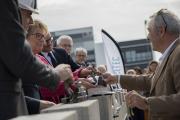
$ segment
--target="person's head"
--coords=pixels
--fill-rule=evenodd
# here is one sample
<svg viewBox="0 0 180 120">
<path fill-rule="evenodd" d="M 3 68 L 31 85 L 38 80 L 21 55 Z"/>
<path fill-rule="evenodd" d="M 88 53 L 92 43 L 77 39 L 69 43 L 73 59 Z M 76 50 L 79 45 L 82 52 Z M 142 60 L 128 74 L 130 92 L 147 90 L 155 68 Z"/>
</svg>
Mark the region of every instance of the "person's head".
<svg viewBox="0 0 180 120">
<path fill-rule="evenodd" d="M 136 71 L 134 69 L 130 69 L 126 71 L 126 74 L 129 75 L 136 75 Z"/>
<path fill-rule="evenodd" d="M 142 69 L 138 66 L 137 66 L 133 68 L 135 70 L 136 74 L 136 75 L 140 75 L 143 74 Z"/>
<path fill-rule="evenodd" d="M 97 67 L 97 71 L 103 74 L 104 73 L 108 72 L 107 71 L 106 65 L 100 65 Z"/>
<path fill-rule="evenodd" d="M 33 14 L 31 13 L 37 13 L 36 9 L 35 11 L 36 7 L 36 0 L 18 0 L 19 4 L 20 11 L 21 13 L 22 21 L 22 25 L 25 31 L 26 30 L 27 31 L 29 27 L 30 24 L 33 24 L 33 20 L 31 15 Z"/>
<path fill-rule="evenodd" d="M 71 37 L 66 35 L 63 35 L 58 38 L 56 44 L 57 42 L 57 47 L 59 47 L 65 49 L 65 51 L 69 54 L 70 54 L 72 49 L 73 43 L 73 41 Z"/>
<path fill-rule="evenodd" d="M 162 53 L 166 50 L 169 45 L 177 38 L 179 37 L 180 31 L 180 21 L 178 17 L 173 13 L 170 11 L 166 9 L 161 9 L 161 10 L 157 12 L 150 17 L 150 20 L 148 24 L 148 38 L 151 42 L 152 44 L 153 50 L 158 51 Z"/>
<path fill-rule="evenodd" d="M 50 32 L 48 32 L 48 33 L 45 37 L 45 41 L 43 45 L 43 50 L 41 51 L 45 52 L 49 52 L 53 50 L 53 37 L 52 37 Z"/>
<path fill-rule="evenodd" d="M 151 60 L 148 66 L 148 73 L 154 73 L 158 65 L 158 62 L 153 60 L 152 62 Z"/>
<path fill-rule="evenodd" d="M 76 63 L 81 64 L 85 63 L 85 62 L 87 59 L 87 50 L 84 48 L 76 48 L 75 51 L 75 57 Z"/>
<path fill-rule="evenodd" d="M 44 42 L 45 42 L 45 37 L 47 33 L 48 30 L 46 25 L 40 21 L 38 20 L 34 20 L 34 24 L 30 25 L 28 31 L 27 36 L 27 40 L 30 44 L 32 48 L 33 53 L 36 54 L 42 51 Z"/>
</svg>

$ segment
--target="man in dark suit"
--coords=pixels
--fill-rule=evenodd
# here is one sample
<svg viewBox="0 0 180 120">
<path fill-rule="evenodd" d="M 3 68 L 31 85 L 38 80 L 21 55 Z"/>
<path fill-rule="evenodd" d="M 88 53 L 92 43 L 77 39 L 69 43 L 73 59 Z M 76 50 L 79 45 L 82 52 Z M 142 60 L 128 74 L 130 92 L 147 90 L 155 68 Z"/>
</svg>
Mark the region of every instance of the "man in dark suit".
<svg viewBox="0 0 180 120">
<path fill-rule="evenodd" d="M 150 91 L 150 97 L 144 97 L 140 95 L 134 91 L 130 91 L 126 96 L 126 102 L 129 107 L 136 107 L 140 109 L 148 111 L 150 120 L 180 120 L 180 113 L 179 115 L 180 107 L 180 69 L 180 37 L 179 39 L 180 31 L 180 20 L 175 14 L 170 11 L 166 9 L 162 9 L 157 12 L 150 17 L 150 21 L 148 25 L 148 30 L 149 32 L 148 37 L 152 44 L 153 50 L 157 51 L 162 53 L 162 57 L 160 59 L 159 64 L 153 76 L 145 75 L 141 76 L 117 75 L 110 76 L 107 78 L 107 82 L 119 82 L 121 85 L 121 87 L 130 90 L 135 90 Z"/>
<path fill-rule="evenodd" d="M 66 51 L 64 49 L 60 48 L 53 48 L 53 43 L 52 45 L 53 39 L 50 33 L 48 33 L 46 37 L 46 40 L 43 47 L 43 52 L 40 53 L 40 55 L 42 55 L 47 59 L 49 63 L 53 65 L 53 67 L 55 67 L 60 64 L 69 64 L 71 67 L 72 71 L 74 71 L 80 68 L 80 66 L 75 63 L 72 59 L 70 55 L 68 55 Z"/>
<path fill-rule="evenodd" d="M 78 69 L 79 73 L 78 71 L 79 77 L 86 77 L 92 73 L 92 69 L 94 68 L 90 67 L 82 68 L 73 61 L 72 58 L 64 49 L 60 48 L 53 48 L 53 43 L 52 45 L 53 38 L 52 38 L 50 33 L 45 37 L 45 41 L 43 47 L 43 52 L 40 53 L 40 55 L 43 55 L 49 63 L 55 67 L 56 66 L 60 64 L 68 64 L 70 65 L 73 72 Z"/>
<path fill-rule="evenodd" d="M 58 84 L 60 79 L 65 80 L 70 76 L 69 72 L 65 70 L 61 70 L 60 68 L 53 70 L 42 64 L 32 55 L 32 52 L 28 44 L 25 40 L 25 31 L 21 25 L 21 17 L 19 11 L 18 4 L 17 0 L 0 0 L 0 14 L 2 15 L 0 21 L 0 42 L 1 40 L 0 49 L 0 97 L 1 95 L 0 104 L 0 119 L 8 119 L 19 115 L 23 115 L 27 114 L 27 108 L 25 102 L 24 95 L 22 89 L 22 80 L 33 84 L 39 84 L 43 86 L 46 86 L 52 89 L 56 88 L 57 84 Z M 29 24 L 33 22 L 31 16 L 32 12 L 21 8 L 21 13 L 25 14 L 22 19 L 26 19 L 23 23 L 27 28 Z M 24 1 L 24 3 L 28 2 L 32 2 L 32 0 Z M 26 7 L 28 6 L 23 6 Z"/>
</svg>

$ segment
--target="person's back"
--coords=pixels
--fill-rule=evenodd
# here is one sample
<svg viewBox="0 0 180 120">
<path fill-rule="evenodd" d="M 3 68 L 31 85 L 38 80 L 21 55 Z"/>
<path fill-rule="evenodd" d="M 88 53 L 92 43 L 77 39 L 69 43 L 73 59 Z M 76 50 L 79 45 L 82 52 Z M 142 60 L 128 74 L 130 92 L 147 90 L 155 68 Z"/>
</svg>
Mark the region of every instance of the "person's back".
<svg viewBox="0 0 180 120">
<path fill-rule="evenodd" d="M 16 57 L 11 54 L 15 54 L 19 51 L 21 53 L 22 46 L 18 49 L 17 47 L 21 44 L 23 44 L 25 38 L 23 34 L 24 33 L 23 29 L 19 26 L 18 25 L 16 29 L 12 27 L 14 26 L 13 25 L 17 26 L 16 25 L 15 21 L 20 21 L 20 17 L 18 14 L 17 1 L 13 0 L 1 0 L 0 3 L 0 12 L 2 16 L 0 22 L 0 38 L 1 42 L 0 47 L 0 75 L 0 97 L 1 95 L 0 104 L 1 108 L 0 109 L 0 119 L 5 119 L 10 118 L 16 116 L 20 114 L 27 114 L 27 112 L 21 86 L 21 81 L 20 76 L 24 75 L 22 70 L 25 69 L 25 66 L 21 66 L 20 65 L 21 69 L 17 70 L 21 60 L 20 61 L 20 56 Z M 15 38 L 18 31 L 19 32 L 21 33 L 20 40 L 22 41 L 19 41 L 13 38 L 14 36 Z M 6 23 L 10 23 L 9 27 Z M 16 34 L 12 31 L 17 31 Z M 13 58 L 13 61 L 9 60 Z M 13 13 L 9 11 L 14 11 Z M 12 48 L 13 49 L 15 50 L 13 52 Z M 10 17 L 15 17 L 13 18 Z M 24 64 L 23 62 L 22 65 Z"/>
<path fill-rule="evenodd" d="M 17 0 L 0 0 L 0 14 L 2 15 L 0 21 L 0 42 L 1 40 L 0 49 L 0 97 L 1 95 L 0 104 L 0 120 L 9 119 L 21 115 L 27 114 L 27 109 L 22 88 L 22 81 L 34 84 L 40 84 L 48 87 L 52 89 L 56 88 L 57 83 L 59 82 L 60 78 L 65 80 L 62 76 L 62 72 L 59 67 L 54 71 L 37 61 L 37 60 L 32 54 L 32 52 L 29 46 L 25 40 L 25 33 L 23 28 L 20 24 L 21 18 L 19 11 L 18 4 Z M 20 12 L 26 12 L 26 18 L 28 15 L 28 20 L 32 21 L 31 17 L 32 12 L 25 10 Z M 23 3 L 32 2 L 32 0 L 27 1 L 23 0 Z M 68 73 L 68 71 L 64 71 L 64 74 Z M 64 77 L 67 76 L 69 75 L 64 75 Z"/>
</svg>

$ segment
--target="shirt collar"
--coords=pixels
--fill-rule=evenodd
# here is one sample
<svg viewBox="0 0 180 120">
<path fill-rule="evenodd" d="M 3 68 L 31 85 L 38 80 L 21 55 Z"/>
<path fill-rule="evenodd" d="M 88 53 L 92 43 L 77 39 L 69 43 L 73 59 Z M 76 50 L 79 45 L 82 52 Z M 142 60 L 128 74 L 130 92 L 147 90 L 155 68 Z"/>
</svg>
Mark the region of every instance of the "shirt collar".
<svg viewBox="0 0 180 120">
<path fill-rule="evenodd" d="M 168 53 L 172 47 L 178 39 L 178 38 L 172 42 L 164 52 L 160 58 L 159 57 L 159 62 L 161 65 L 161 63 L 165 58 L 168 54 Z"/>
<path fill-rule="evenodd" d="M 48 56 L 48 53 L 46 52 L 41 52 L 44 56 Z"/>
</svg>

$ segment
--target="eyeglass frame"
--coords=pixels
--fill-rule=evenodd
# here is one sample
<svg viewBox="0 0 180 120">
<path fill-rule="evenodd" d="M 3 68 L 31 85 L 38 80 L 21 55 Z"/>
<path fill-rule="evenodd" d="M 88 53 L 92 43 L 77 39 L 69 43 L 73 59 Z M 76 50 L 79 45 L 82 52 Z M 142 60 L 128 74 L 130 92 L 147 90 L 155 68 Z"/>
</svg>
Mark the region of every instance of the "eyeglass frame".
<svg viewBox="0 0 180 120">
<path fill-rule="evenodd" d="M 165 26 L 165 33 L 167 29 L 167 23 L 163 15 L 165 13 L 163 11 L 168 9 L 162 9 L 160 10 L 156 13 L 157 15 L 158 17 L 158 15 L 161 16 L 162 19 L 165 25 L 164 28 Z"/>
<path fill-rule="evenodd" d="M 31 35 L 35 35 L 35 37 L 39 40 L 41 40 L 43 38 L 45 38 L 45 35 L 42 34 L 37 32 L 38 33 L 29 34 Z M 41 37 L 39 38 L 38 39 L 37 35 L 41 35 Z"/>
<path fill-rule="evenodd" d="M 53 42 L 54 38 L 52 36 L 47 39 L 45 39 L 46 42 L 51 41 L 49 42 Z"/>
</svg>

